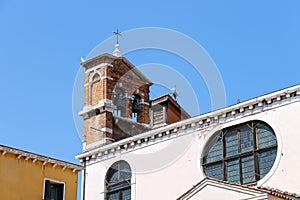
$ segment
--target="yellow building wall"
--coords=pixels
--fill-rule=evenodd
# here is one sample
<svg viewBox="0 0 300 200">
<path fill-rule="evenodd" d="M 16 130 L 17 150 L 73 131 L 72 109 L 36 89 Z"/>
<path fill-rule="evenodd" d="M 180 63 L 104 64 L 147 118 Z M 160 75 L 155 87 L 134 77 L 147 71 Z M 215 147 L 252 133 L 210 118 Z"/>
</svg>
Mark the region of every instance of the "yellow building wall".
<svg viewBox="0 0 300 200">
<path fill-rule="evenodd" d="M 66 183 L 65 184 L 65 200 L 77 200 L 77 190 L 78 172 L 72 172 L 72 169 L 67 168 L 66 167 L 64 171 L 62 166 L 56 166 L 54 169 L 53 164 L 47 163 L 44 167 L 42 161 L 37 160 L 34 164 L 32 159 L 28 159 L 27 162 L 24 157 L 17 159 L 17 155 L 8 153 L 4 155 L 0 155 L 0 200 L 43 200 L 44 180 L 46 178 Z"/>
</svg>

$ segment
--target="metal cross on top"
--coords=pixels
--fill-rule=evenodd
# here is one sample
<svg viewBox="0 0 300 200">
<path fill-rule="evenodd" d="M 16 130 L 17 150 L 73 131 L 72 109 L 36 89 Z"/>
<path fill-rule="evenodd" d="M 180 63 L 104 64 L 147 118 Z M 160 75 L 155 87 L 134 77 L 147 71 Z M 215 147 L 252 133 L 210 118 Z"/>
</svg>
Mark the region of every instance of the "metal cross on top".
<svg viewBox="0 0 300 200">
<path fill-rule="evenodd" d="M 113 32 L 115 35 L 117 40 L 117 44 L 119 44 L 119 36 L 122 36 L 121 32 L 119 32 L 118 28 L 117 31 L 113 31 Z"/>
</svg>

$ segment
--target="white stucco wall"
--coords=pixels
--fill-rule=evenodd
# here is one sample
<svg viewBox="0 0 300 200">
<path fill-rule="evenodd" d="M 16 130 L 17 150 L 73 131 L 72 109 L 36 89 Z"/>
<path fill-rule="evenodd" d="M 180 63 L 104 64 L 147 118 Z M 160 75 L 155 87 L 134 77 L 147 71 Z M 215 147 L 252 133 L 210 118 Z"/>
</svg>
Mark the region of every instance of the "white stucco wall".
<svg viewBox="0 0 300 200">
<path fill-rule="evenodd" d="M 124 160 L 128 162 L 131 167 L 133 175 L 131 180 L 132 186 L 132 199 L 136 200 L 159 199 L 170 200 L 178 197 L 204 178 L 204 176 L 200 162 L 200 158 L 206 143 L 209 139 L 218 129 L 227 127 L 253 120 L 260 120 L 265 122 L 271 126 L 275 132 L 278 142 L 278 147 L 277 156 L 274 165 L 271 170 L 263 179 L 258 182 L 258 186 L 267 186 L 285 191 L 300 193 L 300 173 L 298 172 L 300 168 L 300 132 L 298 128 L 300 121 L 299 119 L 300 109 L 299 95 L 288 101 L 275 103 L 269 107 L 265 107 L 262 113 L 259 109 L 256 111 L 248 111 L 248 114 L 238 115 L 227 118 L 205 128 L 196 126 L 194 128 L 172 134 L 163 138 L 157 138 L 133 147 L 113 152 L 109 152 L 105 155 L 91 160 L 87 167 L 86 190 L 86 200 L 104 199 L 105 187 L 104 181 L 107 170 L 113 163 L 119 160 Z"/>
</svg>

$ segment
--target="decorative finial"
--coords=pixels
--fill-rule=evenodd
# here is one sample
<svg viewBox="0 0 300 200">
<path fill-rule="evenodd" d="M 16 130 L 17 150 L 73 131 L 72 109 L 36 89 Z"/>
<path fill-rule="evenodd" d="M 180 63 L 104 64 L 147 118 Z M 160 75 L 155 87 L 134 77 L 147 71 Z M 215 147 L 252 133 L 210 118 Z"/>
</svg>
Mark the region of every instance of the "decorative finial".
<svg viewBox="0 0 300 200">
<path fill-rule="evenodd" d="M 112 54 L 112 55 L 118 57 L 122 57 L 122 54 L 119 48 L 121 46 L 118 44 L 115 45 L 115 49 Z"/>
<path fill-rule="evenodd" d="M 115 49 L 112 54 L 113 55 L 117 57 L 121 57 L 122 55 L 122 54 L 120 50 L 119 40 L 119 36 L 122 36 L 121 32 L 119 32 L 118 28 L 117 31 L 113 31 L 113 32 L 115 35 L 117 41 L 116 42 Z"/>
<path fill-rule="evenodd" d="M 177 100 L 178 94 L 176 90 L 176 86 L 175 86 L 170 90 L 172 90 L 172 94 L 175 100 Z"/>
</svg>

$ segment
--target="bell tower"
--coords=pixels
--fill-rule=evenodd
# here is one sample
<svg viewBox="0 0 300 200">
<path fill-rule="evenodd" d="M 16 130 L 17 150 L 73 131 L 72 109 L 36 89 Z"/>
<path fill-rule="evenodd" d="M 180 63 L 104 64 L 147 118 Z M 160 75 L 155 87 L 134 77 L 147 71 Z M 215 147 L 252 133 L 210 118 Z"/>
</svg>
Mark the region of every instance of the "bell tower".
<svg viewBox="0 0 300 200">
<path fill-rule="evenodd" d="M 83 110 L 78 114 L 84 118 L 84 125 L 83 150 L 85 151 L 134 135 L 141 133 L 150 129 L 150 111 L 149 88 L 152 84 L 137 68 L 122 55 L 119 49 L 119 45 L 117 42 L 114 52 L 111 54 L 106 53 L 82 62 L 81 65 L 85 70 L 84 97 L 84 105 Z"/>
</svg>

